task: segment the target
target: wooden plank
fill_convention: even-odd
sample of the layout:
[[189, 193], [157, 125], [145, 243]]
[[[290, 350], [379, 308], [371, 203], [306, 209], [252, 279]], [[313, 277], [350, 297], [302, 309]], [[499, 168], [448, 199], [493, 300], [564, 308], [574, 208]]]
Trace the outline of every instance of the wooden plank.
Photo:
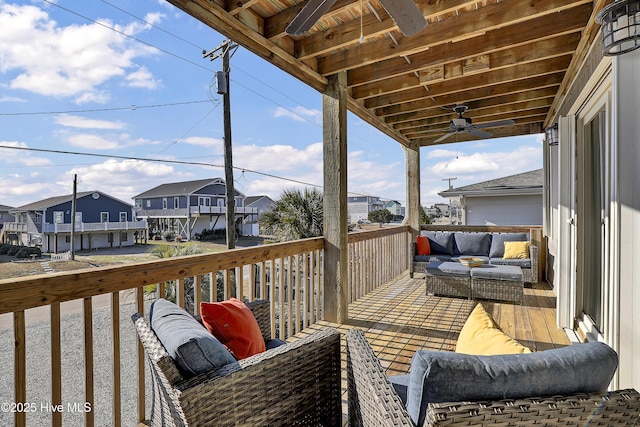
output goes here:
[[93, 322], [92, 301], [91, 297], [83, 298], [83, 319], [84, 341], [84, 365], [85, 395], [85, 400], [90, 406], [91, 410], [85, 413], [85, 427], [92, 427], [95, 425], [94, 414], [95, 403], [94, 394], [94, 370], [93, 347]]
[[193, 278], [194, 282], [193, 287], [194, 285], [194, 314], [199, 316], [200, 312], [200, 303], [202, 300], [202, 275], [198, 275]]
[[120, 364], [121, 360], [120, 341], [120, 299], [119, 292], [115, 292], [111, 294], [111, 309], [112, 331], [112, 351], [113, 355], [112, 364], [112, 425], [115, 427], [120, 427], [122, 423], [121, 416], [121, 369]]
[[[26, 341], [25, 318], [25, 312], [21, 310], [13, 312], [14, 340], [15, 344], [14, 353], [14, 394], [15, 402], [27, 402], [26, 393], [26, 387], [27, 383], [26, 374]], [[16, 427], [26, 427], [26, 412], [20, 411], [16, 411], [14, 415], [14, 423]]]
[[[136, 339], [137, 369], [137, 403], [138, 421], [141, 422], [146, 419], [146, 402], [145, 367], [145, 356], [144, 349], [139, 339]], [[143, 288], [136, 288], [136, 306], [137, 312], [144, 315], [144, 292]], [[201, 289], [201, 276], [198, 276], [200, 282], [198, 287]], [[199, 315], [199, 302], [197, 305]]]
[[[51, 404], [57, 407], [62, 404], [62, 372], [61, 349], [61, 326], [60, 303], [55, 303], [50, 306], [51, 347]], [[52, 426], [57, 427], [62, 426], [62, 411], [54, 411], [52, 415]]]

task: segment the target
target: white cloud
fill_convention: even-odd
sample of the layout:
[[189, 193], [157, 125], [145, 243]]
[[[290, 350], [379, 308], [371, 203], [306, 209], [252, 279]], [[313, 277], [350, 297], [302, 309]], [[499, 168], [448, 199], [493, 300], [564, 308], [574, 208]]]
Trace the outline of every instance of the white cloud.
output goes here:
[[66, 114], [59, 114], [54, 119], [57, 124], [68, 127], [91, 129], [122, 129], [126, 126], [124, 123], [117, 121], [112, 121], [89, 119], [81, 116]]
[[[50, 160], [44, 157], [39, 157], [26, 150], [20, 149], [0, 148], [0, 159], [8, 165], [13, 165], [18, 164], [31, 167], [39, 167], [51, 164]], [[13, 141], [0, 141], [0, 146], [14, 147], [19, 148], [28, 148], [27, 144], [23, 142]], [[8, 185], [5, 183], [1, 183], [0, 186]]]
[[461, 153], [458, 151], [449, 150], [443, 149], [434, 149], [427, 152], [427, 158], [450, 158], [458, 156]]
[[9, 83], [10, 88], [30, 91], [41, 95], [57, 97], [73, 97], [78, 102], [105, 102], [109, 97], [99, 86], [112, 78], [126, 76], [129, 69], [138, 67], [133, 61], [140, 57], [156, 53], [154, 49], [133, 42], [123, 35], [104, 27], [113, 27], [127, 34], [134, 35], [146, 29], [149, 25], [134, 23], [125, 26], [115, 25], [106, 19], [99, 22], [105, 26], [95, 23], [79, 25], [74, 24], [63, 27], [51, 19], [45, 10], [31, 5], [0, 4], [0, 67], [0, 72], [5, 73], [12, 71], [18, 74]]
[[145, 67], [141, 67], [136, 71], [130, 73], [125, 79], [127, 83], [127, 86], [132, 87], [142, 88], [149, 89], [156, 89], [161, 86], [161, 80], [154, 78], [152, 73]]
[[0, 96], [0, 102], [19, 102], [23, 103], [28, 101], [27, 100], [22, 98], [10, 96]]
[[74, 134], [67, 137], [67, 140], [70, 144], [75, 146], [93, 150], [103, 150], [116, 149], [122, 147], [118, 142], [111, 139], [108, 139], [98, 135], [92, 134], [81, 133], [79, 134]]
[[180, 143], [185, 143], [189, 145], [201, 146], [204, 147], [214, 147], [218, 148], [221, 155], [223, 148], [223, 140], [218, 138], [204, 137], [193, 136], [195, 137], [190, 137], [180, 140]]
[[273, 111], [273, 116], [277, 118], [282, 117], [293, 119], [295, 121], [310, 121], [314, 123], [320, 123], [322, 118], [320, 110], [313, 109], [309, 109], [305, 107], [301, 106], [297, 106], [292, 109], [287, 109], [283, 107], [278, 107]]

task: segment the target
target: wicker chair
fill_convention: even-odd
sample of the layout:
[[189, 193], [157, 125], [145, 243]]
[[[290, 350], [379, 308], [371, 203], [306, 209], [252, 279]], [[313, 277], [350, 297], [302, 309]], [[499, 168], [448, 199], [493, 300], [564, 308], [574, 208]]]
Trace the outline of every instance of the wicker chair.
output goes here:
[[[532, 424], [543, 426], [589, 425], [594, 426], [640, 426], [640, 394], [634, 390], [621, 390], [602, 394], [578, 394], [540, 398], [535, 397], [524, 399], [476, 402], [462, 402], [430, 404], [424, 426], [520, 426]], [[347, 371], [350, 427], [364, 426], [369, 427], [415, 426], [368, 343], [362, 330], [351, 330], [346, 334], [347, 352]]]
[[[338, 426], [341, 419], [341, 396], [340, 333], [334, 329], [328, 328], [309, 335], [302, 339], [275, 348], [212, 371], [185, 380], [176, 366], [142, 315], [135, 313], [132, 318], [140, 340], [148, 357], [153, 385], [153, 395], [151, 421], [151, 426], [267, 426], [303, 425], [324, 426]], [[248, 304], [258, 321], [264, 338], [270, 339], [269, 305], [267, 300]]]

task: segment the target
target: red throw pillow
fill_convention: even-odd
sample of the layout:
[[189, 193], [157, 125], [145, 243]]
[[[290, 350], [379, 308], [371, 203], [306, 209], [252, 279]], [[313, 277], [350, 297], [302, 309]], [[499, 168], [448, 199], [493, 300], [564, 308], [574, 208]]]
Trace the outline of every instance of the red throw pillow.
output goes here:
[[431, 251], [428, 237], [426, 236], [418, 236], [416, 242], [417, 255], [430, 255]]
[[265, 351], [265, 343], [258, 324], [251, 310], [247, 307], [245, 303], [234, 298], [225, 301], [213, 303], [201, 302], [200, 309], [203, 323], [210, 332], [233, 353], [237, 360], [240, 360]]

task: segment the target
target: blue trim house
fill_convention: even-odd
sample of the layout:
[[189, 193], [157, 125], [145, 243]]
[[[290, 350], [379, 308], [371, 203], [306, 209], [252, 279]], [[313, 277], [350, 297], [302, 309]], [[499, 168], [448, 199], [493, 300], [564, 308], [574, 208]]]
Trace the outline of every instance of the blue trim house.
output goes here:
[[[157, 235], [169, 231], [185, 239], [191, 239], [196, 233], [200, 233], [204, 230], [222, 229], [226, 228], [226, 188], [225, 181], [220, 178], [208, 179], [162, 184], [149, 190], [134, 196], [135, 206], [134, 210], [137, 218], [146, 219], [149, 224], [150, 233]], [[257, 214], [257, 208], [245, 208], [245, 195], [235, 190], [235, 220], [239, 229], [245, 217]]]
[[[76, 217], [74, 235], [74, 250], [87, 250], [100, 248], [130, 246], [145, 239], [147, 226], [146, 221], [134, 221], [132, 205], [99, 191], [78, 192], [76, 196]], [[55, 253], [71, 249], [71, 230], [73, 194], [48, 198], [10, 210], [15, 218], [14, 222], [5, 222], [0, 241], [29, 246], [41, 246], [43, 252]]]

